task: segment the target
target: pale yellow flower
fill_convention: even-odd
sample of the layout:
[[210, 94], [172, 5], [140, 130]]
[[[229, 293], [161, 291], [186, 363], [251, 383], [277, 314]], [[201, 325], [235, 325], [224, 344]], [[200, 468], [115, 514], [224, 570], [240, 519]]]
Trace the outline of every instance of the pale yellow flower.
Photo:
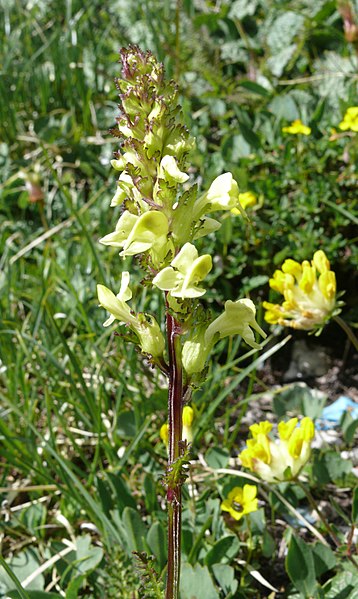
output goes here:
[[297, 119], [292, 122], [292, 124], [288, 126], [282, 127], [282, 132], [291, 134], [295, 135], [297, 134], [301, 134], [307, 136], [311, 134], [311, 128], [303, 124], [301, 120]]
[[266, 310], [265, 320], [271, 324], [278, 324], [297, 329], [307, 330], [320, 329], [333, 315], [338, 313], [336, 297], [336, 281], [335, 274], [330, 268], [330, 264], [324, 252], [320, 250], [315, 253], [311, 262], [303, 261], [301, 264], [291, 259], [287, 259], [284, 263], [281, 270], [276, 270], [273, 276], [269, 281], [270, 287], [283, 295], [285, 299], [281, 305], [263, 301], [263, 305]]
[[338, 124], [339, 129], [344, 130], [342, 131], [350, 130], [356, 132], [358, 132], [358, 106], [354, 106], [347, 109], [342, 121]]
[[224, 511], [229, 512], [234, 519], [238, 521], [245, 515], [252, 512], [257, 511], [258, 507], [257, 491], [257, 487], [254, 485], [245, 484], [243, 488], [237, 487], [233, 488], [229, 493], [227, 498], [221, 504], [221, 509]]

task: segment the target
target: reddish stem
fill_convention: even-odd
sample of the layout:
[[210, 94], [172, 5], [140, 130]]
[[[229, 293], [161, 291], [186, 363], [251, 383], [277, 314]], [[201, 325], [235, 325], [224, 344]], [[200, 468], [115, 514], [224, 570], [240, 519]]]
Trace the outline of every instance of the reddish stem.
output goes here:
[[[173, 463], [180, 457], [181, 453], [182, 418], [183, 388], [180, 348], [180, 325], [167, 311], [167, 327], [169, 362], [168, 420], [169, 428], [169, 445], [168, 470], [169, 474]], [[165, 599], [179, 599], [179, 592], [181, 549], [181, 482], [179, 481], [168, 486], [167, 494], [168, 510], [168, 558], [166, 592]]]

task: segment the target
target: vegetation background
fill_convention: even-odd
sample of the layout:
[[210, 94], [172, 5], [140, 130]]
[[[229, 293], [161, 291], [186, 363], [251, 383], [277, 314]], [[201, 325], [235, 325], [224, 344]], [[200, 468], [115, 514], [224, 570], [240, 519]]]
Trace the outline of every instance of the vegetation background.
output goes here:
[[[324, 249], [336, 273], [339, 289], [346, 290], [344, 316], [352, 325], [357, 318], [357, 133], [338, 129], [347, 108], [357, 104], [358, 1], [163, 0], [37, 1], [5, 0], [0, 17], [0, 35], [3, 54], [0, 76], [0, 399], [0, 492], [2, 496], [1, 550], [7, 564], [26, 590], [21, 593], [4, 566], [0, 573], [0, 596], [44, 598], [59, 597], [143, 597], [138, 570], [143, 569], [148, 597], [155, 571], [165, 566], [165, 509], [161, 481], [166, 452], [159, 440], [159, 425], [166, 419], [166, 384], [121, 338], [102, 328], [103, 314], [97, 307], [95, 288], [98, 281], [114, 289], [123, 268], [116, 251], [103, 250], [96, 241], [115, 223], [116, 213], [108, 209], [117, 181], [109, 162], [119, 142], [108, 133], [118, 112], [114, 77], [119, 76], [118, 49], [131, 43], [152, 51], [165, 65], [167, 74], [179, 83], [186, 123], [197, 139], [191, 175], [203, 190], [222, 172], [232, 171], [242, 191], [254, 192], [257, 204], [249, 210], [250, 224], [237, 217], [226, 218], [216, 240], [202, 242], [215, 258], [208, 299], [215, 313], [225, 300], [249, 295], [258, 303], [268, 296], [268, 279], [285, 258], [310, 259], [316, 249]], [[347, 414], [340, 425], [340, 448], [325, 445], [316, 451], [309, 482], [318, 499], [326, 499], [324, 485], [331, 485], [335, 524], [341, 536], [340, 550], [325, 549], [294, 521], [288, 507], [269, 489], [264, 490], [265, 506], [240, 531], [220, 514], [220, 497], [239, 479], [219, 473], [239, 451], [249, 423], [247, 414], [266, 401], [269, 382], [260, 368], [285, 342], [283, 331], [275, 329], [260, 357], [253, 352], [244, 361], [237, 357], [238, 343], [218, 346], [217, 365], [211, 368], [208, 381], [193, 397], [196, 414], [192, 469], [184, 516], [183, 599], [198, 587], [207, 599], [274, 596], [283, 597], [356, 597], [353, 569], [342, 556], [352, 549], [349, 535], [358, 507], [344, 491], [355, 485], [351, 462], [340, 455], [353, 444], [357, 420]], [[296, 412], [318, 417], [323, 407], [308, 388], [299, 393], [293, 386], [286, 396], [276, 390], [266, 412], [275, 418]], [[311, 136], [284, 134], [281, 129], [298, 118], [311, 127]], [[306, 504], [297, 487], [279, 489], [291, 506], [301, 508]], [[330, 324], [323, 340], [342, 357], [336, 329]], [[144, 288], [139, 307], [160, 311], [159, 296], [149, 296]], [[156, 563], [133, 565], [132, 550], [155, 554]], [[286, 548], [304, 564], [306, 575], [296, 571], [284, 557]]]

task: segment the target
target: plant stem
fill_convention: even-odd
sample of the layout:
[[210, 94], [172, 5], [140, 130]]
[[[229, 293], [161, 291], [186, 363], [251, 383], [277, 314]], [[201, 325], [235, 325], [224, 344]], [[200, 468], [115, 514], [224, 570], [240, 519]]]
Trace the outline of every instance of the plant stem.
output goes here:
[[352, 330], [349, 326], [341, 317], [336, 315], [333, 318], [337, 323], [344, 331], [347, 335], [352, 344], [357, 351], [358, 349], [358, 340], [356, 336], [354, 334]]
[[[182, 407], [183, 391], [182, 370], [180, 354], [180, 326], [167, 310], [167, 326], [169, 361], [168, 417], [169, 431], [169, 441], [168, 474], [172, 470], [173, 463], [180, 457], [182, 451], [180, 444], [182, 432]], [[181, 488], [182, 482], [178, 479], [168, 484], [167, 494], [168, 510], [168, 557], [166, 591], [165, 599], [179, 599], [180, 564], [181, 552]]]

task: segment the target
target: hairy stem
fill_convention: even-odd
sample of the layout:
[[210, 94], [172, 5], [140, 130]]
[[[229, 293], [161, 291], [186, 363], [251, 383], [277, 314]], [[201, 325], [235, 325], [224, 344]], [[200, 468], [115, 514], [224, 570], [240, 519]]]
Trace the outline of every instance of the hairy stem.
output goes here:
[[173, 317], [167, 311], [167, 326], [169, 361], [168, 419], [169, 428], [168, 487], [167, 491], [168, 513], [168, 563], [167, 570], [166, 599], [179, 599], [179, 591], [181, 546], [181, 489], [182, 481], [170, 477], [174, 462], [180, 457], [182, 451], [180, 443], [182, 432], [182, 415], [183, 391], [182, 370], [180, 352], [180, 326]]

